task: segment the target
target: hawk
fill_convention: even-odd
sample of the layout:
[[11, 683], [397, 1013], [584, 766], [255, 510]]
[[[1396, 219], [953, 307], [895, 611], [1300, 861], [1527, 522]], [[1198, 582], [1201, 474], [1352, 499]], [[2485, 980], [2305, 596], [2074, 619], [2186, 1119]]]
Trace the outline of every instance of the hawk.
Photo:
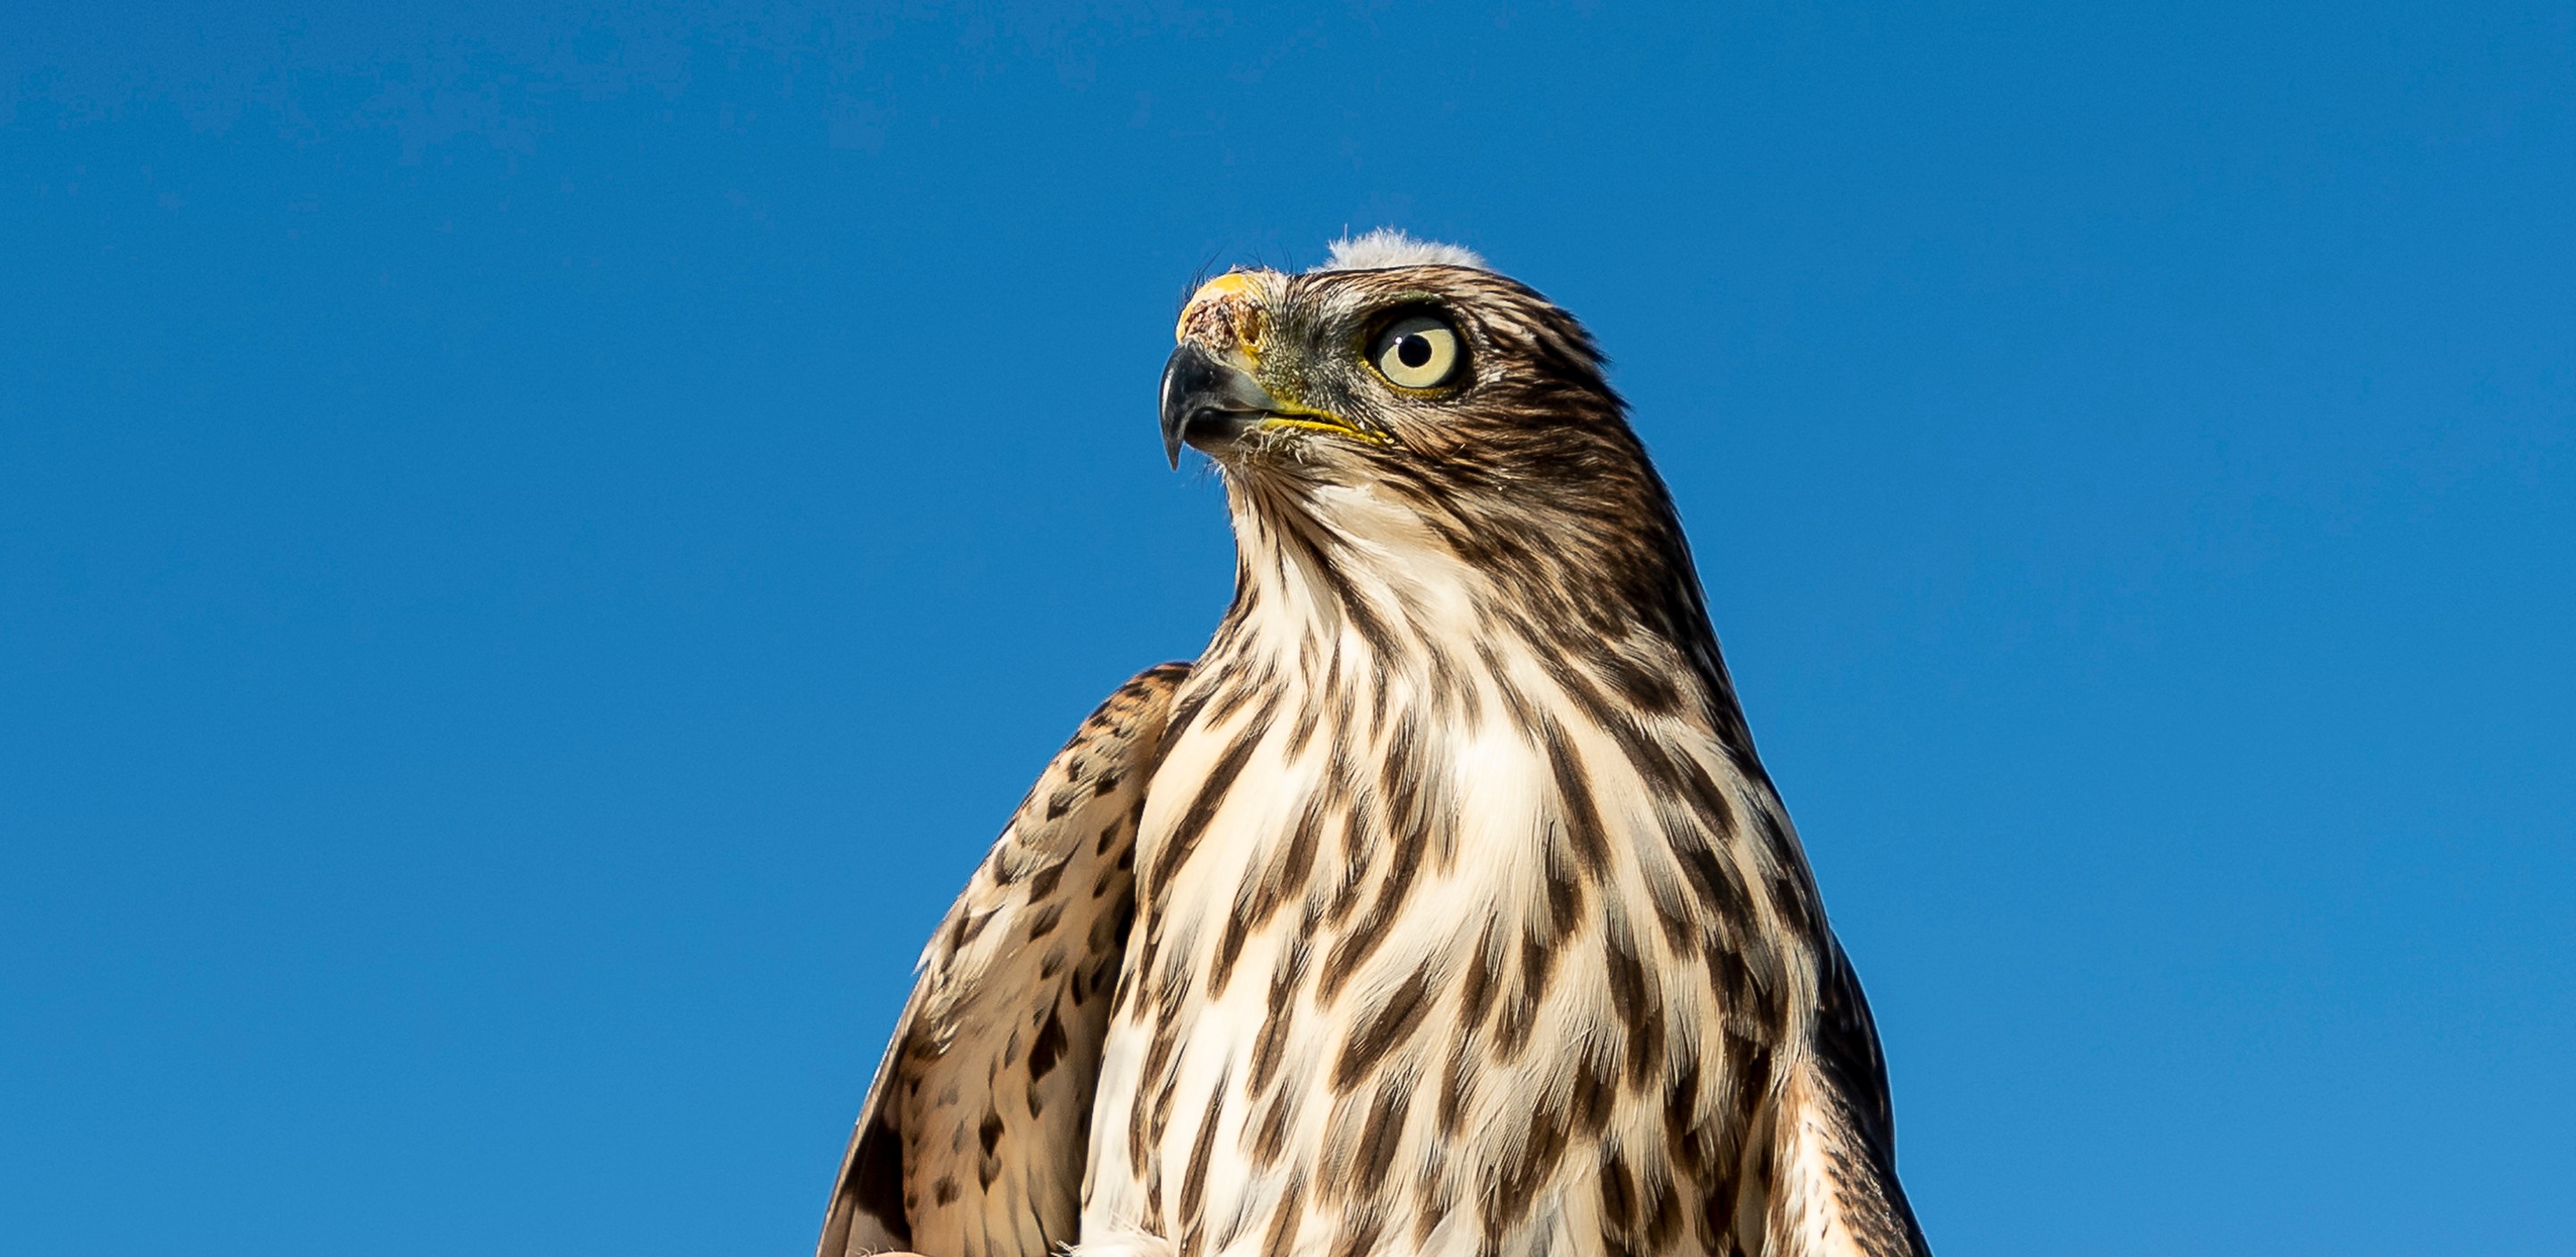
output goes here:
[[1339, 243], [1316, 270], [1236, 269], [1203, 284], [1184, 306], [1161, 388], [1161, 434], [1175, 466], [1183, 443], [1212, 457], [1224, 487], [1239, 555], [1233, 600], [1200, 660], [1147, 669], [1110, 696], [1047, 767], [932, 938], [849, 1145], [820, 1240], [823, 1257], [906, 1249], [936, 1257], [1275, 1257], [1894, 1257], [1929, 1253], [1895, 1173], [1891, 1107], [1873, 1021], [1733, 694], [1680, 523], [1585, 330], [1565, 311], [1461, 249], [1382, 231]]

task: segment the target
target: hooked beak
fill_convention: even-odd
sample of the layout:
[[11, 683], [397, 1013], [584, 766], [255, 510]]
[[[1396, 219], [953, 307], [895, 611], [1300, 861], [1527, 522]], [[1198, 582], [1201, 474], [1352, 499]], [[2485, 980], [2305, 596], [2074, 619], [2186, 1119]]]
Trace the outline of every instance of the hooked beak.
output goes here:
[[1286, 409], [1246, 372], [1221, 362], [1197, 344], [1184, 341], [1169, 358], [1161, 382], [1161, 430], [1168, 461], [1177, 469], [1179, 448], [1185, 444], [1212, 454], [1221, 452], [1263, 420]]

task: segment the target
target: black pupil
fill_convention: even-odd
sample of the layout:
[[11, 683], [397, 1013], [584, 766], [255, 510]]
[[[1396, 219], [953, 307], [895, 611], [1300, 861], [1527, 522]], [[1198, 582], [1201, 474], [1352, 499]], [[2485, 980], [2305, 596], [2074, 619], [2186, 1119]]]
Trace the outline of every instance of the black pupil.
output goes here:
[[1399, 361], [1409, 368], [1421, 368], [1429, 362], [1433, 355], [1433, 348], [1428, 338], [1419, 334], [1407, 334], [1399, 339], [1396, 346], [1396, 355]]

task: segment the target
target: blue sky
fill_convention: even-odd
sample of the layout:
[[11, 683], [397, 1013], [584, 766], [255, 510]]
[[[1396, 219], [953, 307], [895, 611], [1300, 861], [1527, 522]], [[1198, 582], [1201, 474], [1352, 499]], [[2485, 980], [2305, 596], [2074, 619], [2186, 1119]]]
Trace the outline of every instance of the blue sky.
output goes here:
[[1341, 231], [1390, 224], [1470, 244], [1589, 320], [1680, 503], [1754, 727], [1876, 1004], [1894, 1075], [1906, 1182], [1942, 1253], [2563, 1253], [2576, 1081], [2576, 218], [2576, 7], [2499, 5], [1343, 6], [273, 5], [16, 5], [0, 23], [0, 1209], [13, 1251], [96, 1254], [802, 1252], [920, 939], [1038, 767], [1095, 700], [1141, 665], [1195, 655], [1226, 599], [1231, 547], [1212, 480], [1162, 465], [1152, 401], [1177, 299], [1207, 264], [1310, 264]]

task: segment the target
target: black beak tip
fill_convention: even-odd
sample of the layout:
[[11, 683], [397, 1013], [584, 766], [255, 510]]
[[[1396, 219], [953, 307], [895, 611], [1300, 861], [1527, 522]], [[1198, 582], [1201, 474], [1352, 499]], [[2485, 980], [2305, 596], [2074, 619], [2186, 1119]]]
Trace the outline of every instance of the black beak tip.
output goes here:
[[1230, 448], [1266, 414], [1274, 412], [1278, 404], [1249, 374], [1223, 363], [1197, 344], [1184, 343], [1170, 356], [1161, 382], [1160, 423], [1167, 460], [1177, 470], [1180, 448], [1186, 443], [1214, 453]]
[[1180, 449], [1185, 442], [1190, 424], [1203, 407], [1210, 388], [1220, 377], [1221, 367], [1202, 349], [1195, 344], [1183, 343], [1169, 357], [1160, 384], [1160, 428], [1168, 464], [1177, 471]]

